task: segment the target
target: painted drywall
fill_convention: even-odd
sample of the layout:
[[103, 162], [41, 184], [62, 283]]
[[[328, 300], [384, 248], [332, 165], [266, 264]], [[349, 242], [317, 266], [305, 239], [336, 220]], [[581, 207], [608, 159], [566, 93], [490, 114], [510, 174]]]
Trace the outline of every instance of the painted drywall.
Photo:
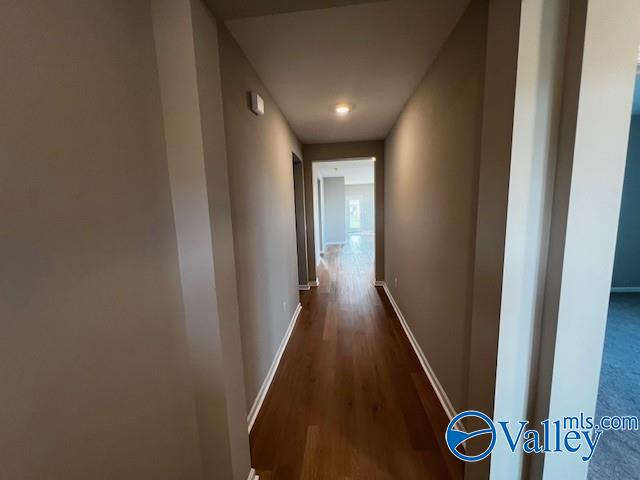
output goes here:
[[[167, 146], [176, 221], [178, 235], [185, 311], [187, 299], [195, 306], [204, 306], [214, 298], [215, 310], [198, 309], [202, 317], [187, 322], [190, 339], [190, 351], [195, 380], [199, 431], [205, 478], [230, 477], [243, 480], [251, 469], [246, 423], [244, 380], [231, 220], [230, 201], [216, 21], [201, 0], [154, 0], [167, 6], [164, 19], [172, 30], [183, 22], [184, 27], [174, 34], [165, 36], [161, 42], [157, 37], [156, 46], [159, 62], [163, 52], [169, 60], [160, 71], [166, 136], [178, 134], [179, 144]], [[202, 274], [209, 250], [213, 253], [213, 277]], [[213, 285], [202, 282], [213, 280]]]
[[[219, 42], [232, 217], [245, 379], [247, 413], [253, 403], [272, 363], [299, 301], [292, 160], [292, 152], [301, 157], [301, 147], [286, 120], [226, 27], [218, 24]], [[247, 107], [247, 93], [251, 91], [258, 92], [265, 100], [265, 116], [255, 116]]]
[[406, 106], [385, 142], [385, 277], [391, 291], [455, 409], [462, 410], [466, 405], [466, 396], [476, 217], [476, 209], [480, 153], [487, 18], [487, 2], [472, 2]]
[[[542, 317], [540, 324], [538, 362], [534, 375], [535, 384], [532, 394], [532, 421], [537, 423], [549, 417], [549, 411], [555, 349], [560, 298], [560, 290], [563, 266], [564, 246], [567, 223], [567, 211], [570, 199], [570, 187], [572, 180], [572, 160], [574, 153], [577, 122], [577, 106], [579, 99], [587, 7], [582, 1], [576, 8], [569, 8], [567, 23], [566, 48], [564, 67], [557, 155], [553, 197], [551, 208], [551, 228], [549, 238], [548, 259], [546, 268]], [[526, 458], [529, 464], [525, 474], [532, 478], [542, 478], [543, 474], [545, 458], [537, 455]]]
[[631, 120], [627, 153], [625, 174], [619, 223], [612, 284], [614, 288], [625, 289], [634, 288], [640, 290], [640, 216], [637, 212], [640, 212], [640, 116], [634, 115]]
[[314, 209], [316, 205], [313, 194], [315, 181], [313, 177], [313, 162], [333, 161], [338, 160], [372, 157], [376, 157], [375, 169], [375, 278], [380, 281], [384, 280], [385, 256], [385, 231], [384, 226], [385, 196], [384, 192], [385, 182], [384, 156], [385, 154], [384, 141], [378, 140], [371, 141], [303, 145], [303, 160], [305, 167], [305, 192], [306, 200], [305, 204], [307, 223], [308, 269], [310, 278], [316, 278], [316, 230], [318, 226], [314, 221]]
[[[491, 398], [481, 392], [491, 393], [492, 384], [495, 380], [495, 400], [492, 418], [528, 419], [533, 409], [539, 333], [544, 301], [544, 289], [550, 222], [549, 208], [552, 201], [557, 152], [564, 70], [570, 63], [565, 56], [569, 6], [567, 2], [548, 2], [544, 0], [533, 0], [521, 4], [519, 35], [512, 30], [503, 30], [500, 51], [488, 50], [487, 70], [495, 72], [493, 60], [498, 52], [500, 64], [510, 65], [517, 51], [517, 70], [514, 64], [513, 74], [507, 70], [500, 90], [493, 90], [497, 78], [492, 74], [492, 87], [485, 90], [498, 96], [499, 101], [491, 100], [492, 109], [485, 109], [486, 118], [495, 118], [498, 106], [505, 112], [506, 124], [499, 133], [499, 141], [484, 142], [496, 133], [493, 128], [483, 129], [483, 156], [481, 162], [481, 200], [492, 194], [484, 189], [492, 182], [494, 194], [507, 195], [506, 224], [496, 225], [504, 216], [503, 202], [493, 202], [491, 210], [485, 203], [478, 219], [478, 229], [491, 228], [488, 234], [494, 236], [492, 243], [477, 247], [476, 264], [492, 259], [500, 242], [504, 241], [501, 295], [485, 269], [478, 271], [476, 295], [476, 305], [499, 305], [499, 329], [496, 331], [496, 316], [483, 309], [484, 322], [475, 324], [475, 339], [484, 338], [486, 360], [480, 366], [476, 356], [470, 360], [470, 376], [474, 376], [474, 391], [469, 393], [468, 405], [476, 405], [486, 412], [491, 412]], [[529, 477], [524, 473], [532, 457], [521, 450], [512, 452], [506, 444], [498, 442], [491, 455], [491, 480], [497, 480]], [[509, 11], [502, 6], [498, 14], [494, 9], [498, 5], [491, 5], [490, 24], [497, 19], [492, 15], [500, 15], [501, 25], [507, 24]], [[514, 32], [517, 38], [508, 39], [503, 36]], [[495, 354], [496, 335], [498, 345], [497, 360]], [[495, 371], [486, 365], [496, 364]], [[485, 473], [474, 478], [487, 478]]]
[[[246, 431], [242, 423], [244, 415], [235, 406], [244, 402], [244, 390], [234, 388], [232, 375], [242, 375], [239, 335], [224, 338], [225, 326], [233, 322], [237, 331], [237, 304], [234, 318], [230, 306], [237, 303], [235, 297], [224, 291], [225, 285], [217, 289], [216, 276], [226, 273], [233, 279], [234, 272], [215, 271], [213, 246], [219, 250], [225, 247], [224, 236], [225, 229], [213, 228], [205, 165], [206, 160], [215, 161], [212, 157], [219, 157], [225, 163], [220, 84], [219, 78], [215, 24], [199, 0], [153, 0], [152, 9], [170, 179], [177, 236], [188, 343], [191, 363], [191, 377], [194, 388], [203, 474], [203, 478], [244, 478], [250, 468]], [[226, 179], [222, 178], [214, 195], [228, 194]], [[198, 79], [205, 85], [201, 93], [198, 88]], [[225, 258], [224, 252], [218, 252], [218, 261]], [[205, 118], [211, 121], [203, 128]], [[219, 203], [212, 201], [212, 208]], [[232, 255], [232, 248], [225, 256]]]
[[[374, 184], [347, 184], [345, 186], [346, 218], [347, 230], [350, 232], [358, 232], [373, 233], [375, 225], [375, 215]], [[352, 229], [349, 223], [349, 200], [358, 200], [360, 204], [361, 223], [360, 228]]]
[[[381, 1], [338, 8], [329, 8], [335, 0], [315, 1], [318, 8], [296, 13], [252, 16], [225, 22], [304, 143], [321, 143], [379, 139], [386, 136], [397, 116], [463, 12], [469, 0], [423, 0]], [[284, 0], [217, 0], [240, 8], [259, 3], [269, 10]], [[344, 101], [356, 105], [349, 116], [337, 118], [331, 111], [331, 106]], [[297, 4], [308, 4], [308, 0], [285, 0]]]
[[323, 194], [324, 204], [323, 220], [324, 228], [324, 243], [329, 244], [344, 243], [346, 238], [345, 219], [345, 188], [344, 177], [328, 177], [324, 179], [324, 190]]
[[[620, 0], [614, 9], [604, 2], [591, 2], [576, 9], [581, 16], [584, 34], [578, 40], [582, 48], [582, 61], [576, 76], [580, 83], [573, 93], [575, 100], [569, 107], [574, 118], [573, 133], [560, 140], [572, 146], [559, 154], [558, 163], [563, 165], [564, 178], [557, 181], [553, 215], [561, 219], [557, 225], [558, 243], [553, 235], [549, 248], [560, 257], [548, 290], [557, 306], [557, 314], [550, 312], [549, 321], [555, 323], [555, 337], [549, 350], [553, 358], [547, 418], [559, 418], [569, 412], [581, 412], [594, 417], [597, 397], [622, 190], [636, 67], [637, 46], [640, 41], [640, 4], [634, 0]], [[584, 446], [574, 455], [546, 455], [544, 459], [544, 479], [562, 478], [586, 479], [589, 464], [580, 459], [589, 450]], [[563, 105], [563, 112], [570, 110]]]
[[322, 9], [370, 2], [373, 0], [273, 0], [266, 2], [263, 0], [245, 0], [241, 2], [231, 2], [227, 0], [205, 0], [218, 19], [223, 20], [270, 15], [309, 10]]
[[[469, 337], [469, 379], [467, 393], [467, 406], [481, 411], [493, 416], [500, 321], [505, 238], [514, 115], [514, 102], [518, 55], [521, 3], [508, 0], [490, 0], [489, 5], [486, 46], [483, 119], [480, 152], [481, 156], [478, 189], [473, 290], [473, 298], [471, 312], [471, 331]], [[465, 480], [486, 480], [490, 473], [490, 460], [477, 462], [466, 462], [465, 467]], [[472, 440], [467, 443], [467, 451], [473, 454], [481, 454], [483, 447], [482, 442]], [[477, 428], [472, 422], [465, 422], [468, 429]], [[511, 472], [510, 478], [518, 478], [517, 472]]]
[[[222, 360], [219, 368], [222, 373], [227, 425], [227, 433], [233, 479], [245, 480], [251, 468], [250, 450], [246, 426], [246, 412], [243, 407], [246, 402], [238, 299], [230, 200], [230, 190], [227, 161], [218, 38], [216, 20], [202, 0], [190, 0], [192, 15], [199, 106], [210, 222], [215, 278], [215, 289], [218, 313]], [[220, 478], [220, 464], [210, 457], [210, 473], [213, 478]], [[220, 435], [225, 432], [218, 429]]]
[[1, 133], [0, 211], [2, 217], [0, 295], [0, 383], [3, 387], [0, 413], [0, 477], [10, 479], [192, 479], [202, 479], [195, 408], [190, 381], [179, 266], [166, 154], [150, 5], [142, 1], [78, 2], [65, 0], [53, 3], [4, 2], [0, 8], [0, 41], [3, 46], [3, 73], [0, 77]]

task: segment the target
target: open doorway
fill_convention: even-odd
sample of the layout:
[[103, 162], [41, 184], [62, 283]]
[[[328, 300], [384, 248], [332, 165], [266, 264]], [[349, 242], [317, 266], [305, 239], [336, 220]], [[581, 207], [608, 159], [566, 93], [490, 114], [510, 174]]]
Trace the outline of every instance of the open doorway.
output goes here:
[[298, 280], [299, 290], [310, 290], [307, 260], [306, 225], [304, 200], [305, 196], [304, 191], [304, 168], [302, 160], [294, 153], [292, 156], [293, 168], [294, 200], [296, 233], [296, 240], [298, 275]]
[[[638, 414], [640, 410], [640, 215], [640, 118], [640, 75], [636, 74], [634, 97], [629, 133], [626, 162], [613, 271], [596, 408], [596, 420], [600, 425], [604, 418]], [[635, 429], [606, 431], [602, 438], [589, 467], [589, 479], [609, 478], [614, 479], [634, 478], [640, 470], [640, 432], [636, 423]]]
[[315, 261], [319, 271], [326, 270], [326, 260], [329, 256], [340, 259], [341, 263], [353, 267], [361, 279], [374, 281], [375, 251], [375, 157], [353, 159], [316, 162], [312, 163], [315, 249]]

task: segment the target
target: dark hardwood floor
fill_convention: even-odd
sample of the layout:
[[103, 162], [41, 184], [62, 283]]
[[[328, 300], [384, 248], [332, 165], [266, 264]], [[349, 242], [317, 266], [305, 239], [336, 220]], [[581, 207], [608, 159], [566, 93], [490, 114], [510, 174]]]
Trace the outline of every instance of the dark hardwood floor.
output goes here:
[[351, 237], [346, 246], [330, 246], [319, 271], [320, 286], [302, 294], [303, 308], [270, 390], [250, 435], [252, 462], [262, 480], [279, 479], [305, 480], [309, 479], [394, 480], [462, 478], [462, 465], [445, 449], [444, 432], [448, 421], [382, 289], [373, 287], [372, 239], [368, 236]]

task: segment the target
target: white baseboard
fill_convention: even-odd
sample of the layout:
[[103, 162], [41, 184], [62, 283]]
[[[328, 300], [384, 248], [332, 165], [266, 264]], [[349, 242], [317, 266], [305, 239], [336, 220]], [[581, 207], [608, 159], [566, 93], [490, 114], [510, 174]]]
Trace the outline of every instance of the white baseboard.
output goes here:
[[308, 283], [307, 285], [298, 285], [298, 290], [303, 291], [312, 289], [311, 288], [311, 287]]
[[294, 328], [302, 308], [301, 304], [298, 303], [288, 327], [286, 331], [265, 379], [252, 406], [247, 418], [248, 426], [248, 431], [250, 432], [265, 399], [274, 377], [283, 354]]
[[247, 480], [259, 480], [259, 476], [256, 473], [255, 469], [251, 468]]
[[611, 289], [611, 293], [640, 293], [640, 287], [612, 287]]
[[[425, 355], [413, 334], [390, 291], [386, 282], [382, 282], [386, 294], [402, 326], [404, 331], [416, 354], [445, 412], [450, 420], [454, 418], [456, 413], [451, 402], [429, 363]], [[462, 430], [460, 422], [456, 428]]]
[[384, 287], [385, 285], [385, 281], [380, 281], [376, 280], [375, 282], [374, 280], [374, 286], [377, 287]]
[[319, 285], [319, 281], [316, 277], [316, 280], [312, 281], [309, 281], [309, 286], [312, 287], [318, 287]]

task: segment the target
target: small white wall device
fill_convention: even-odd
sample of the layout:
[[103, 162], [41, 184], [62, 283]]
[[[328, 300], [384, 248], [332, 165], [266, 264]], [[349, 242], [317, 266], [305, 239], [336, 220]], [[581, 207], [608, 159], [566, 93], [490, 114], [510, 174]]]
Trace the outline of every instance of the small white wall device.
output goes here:
[[251, 110], [255, 115], [260, 116], [264, 115], [264, 101], [262, 97], [255, 92], [250, 92], [249, 95], [250, 99], [249, 100]]

